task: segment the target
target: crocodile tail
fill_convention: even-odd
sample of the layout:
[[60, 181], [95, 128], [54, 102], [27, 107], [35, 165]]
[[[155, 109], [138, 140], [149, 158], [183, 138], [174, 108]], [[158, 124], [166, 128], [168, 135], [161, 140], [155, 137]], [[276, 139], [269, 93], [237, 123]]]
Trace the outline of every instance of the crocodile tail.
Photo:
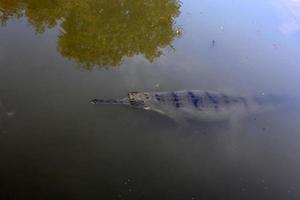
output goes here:
[[256, 103], [261, 105], [268, 104], [276, 105], [294, 106], [299, 106], [299, 98], [295, 96], [283, 95], [266, 95], [262, 96], [256, 96], [254, 99]]

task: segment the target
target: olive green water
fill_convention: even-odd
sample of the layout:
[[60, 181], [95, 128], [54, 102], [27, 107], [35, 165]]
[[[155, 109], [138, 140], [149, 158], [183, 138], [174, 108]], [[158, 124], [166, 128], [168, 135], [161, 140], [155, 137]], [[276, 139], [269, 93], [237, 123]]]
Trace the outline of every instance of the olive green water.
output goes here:
[[0, 0], [0, 151], [0, 200], [17, 199], [71, 199], [143, 199], [147, 200], [162, 199], [194, 200], [253, 199], [300, 199], [300, 160], [299, 156], [300, 132], [300, 115], [293, 109], [257, 113], [240, 119], [229, 125], [224, 124], [199, 122], [196, 127], [182, 127], [166, 117], [153, 113], [120, 106], [96, 106], [89, 103], [90, 98], [122, 98], [130, 91], [157, 91], [191, 89], [211, 90], [242, 95], [251, 95], [265, 93], [292, 95], [299, 95], [300, 27], [300, 2], [296, 0], [275, 0], [271, 1], [247, 0], [213, 0], [185, 0], [181, 2], [174, 0], [42, 0]]

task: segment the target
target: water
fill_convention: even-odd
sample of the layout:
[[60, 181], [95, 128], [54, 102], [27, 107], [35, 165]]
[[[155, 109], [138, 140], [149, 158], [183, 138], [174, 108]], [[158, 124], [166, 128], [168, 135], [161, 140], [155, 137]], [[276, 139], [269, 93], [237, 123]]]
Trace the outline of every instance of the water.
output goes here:
[[299, 95], [299, 36], [300, 26], [299, 1], [285, 0], [262, 1], [254, 0], [237, 1], [185, 0], [178, 2], [169, 0], [139, 1], [105, 1], [87, 0], [75, 1], [0, 0], [0, 99], [6, 109], [15, 113], [0, 128], [0, 199], [217, 199], [300, 199], [299, 150], [300, 136], [299, 113], [292, 110], [276, 110], [254, 114], [237, 120], [233, 127], [223, 124], [199, 122], [197, 127], [181, 127], [171, 120], [156, 113], [146, 112], [121, 106], [96, 106], [89, 103], [92, 98], [122, 98], [130, 91], [162, 91], [192, 89], [210, 90], [241, 95], [251, 95], [264, 93], [294, 95]]

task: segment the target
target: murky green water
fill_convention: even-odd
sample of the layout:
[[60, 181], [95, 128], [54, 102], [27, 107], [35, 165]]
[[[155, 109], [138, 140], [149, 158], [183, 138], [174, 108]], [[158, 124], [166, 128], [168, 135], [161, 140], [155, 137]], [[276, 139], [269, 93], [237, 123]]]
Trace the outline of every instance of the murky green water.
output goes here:
[[90, 98], [117, 98], [125, 96], [130, 91], [163, 91], [189, 89], [211, 90], [246, 95], [265, 93], [292, 95], [299, 95], [300, 27], [300, 2], [296, 0], [253, 0], [237, 1], [185, 0], [181, 2], [173, 0], [67, 0], [0, 0], [0, 115], [0, 199], [150, 199], [176, 199], [180, 200], [227, 199], [300, 199], [300, 161], [299, 156], [300, 132], [300, 116], [296, 110], [277, 110], [259, 113], [241, 119], [231, 126], [220, 124], [199, 122], [196, 128], [181, 126], [161, 115], [121, 106], [97, 106], [89, 104]]

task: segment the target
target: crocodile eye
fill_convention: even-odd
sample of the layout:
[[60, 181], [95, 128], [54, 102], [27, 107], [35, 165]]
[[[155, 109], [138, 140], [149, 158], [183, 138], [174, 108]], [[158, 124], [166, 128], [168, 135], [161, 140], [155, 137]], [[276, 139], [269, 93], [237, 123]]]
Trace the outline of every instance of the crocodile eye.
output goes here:
[[145, 99], [149, 100], [150, 98], [149, 94], [144, 93]]

